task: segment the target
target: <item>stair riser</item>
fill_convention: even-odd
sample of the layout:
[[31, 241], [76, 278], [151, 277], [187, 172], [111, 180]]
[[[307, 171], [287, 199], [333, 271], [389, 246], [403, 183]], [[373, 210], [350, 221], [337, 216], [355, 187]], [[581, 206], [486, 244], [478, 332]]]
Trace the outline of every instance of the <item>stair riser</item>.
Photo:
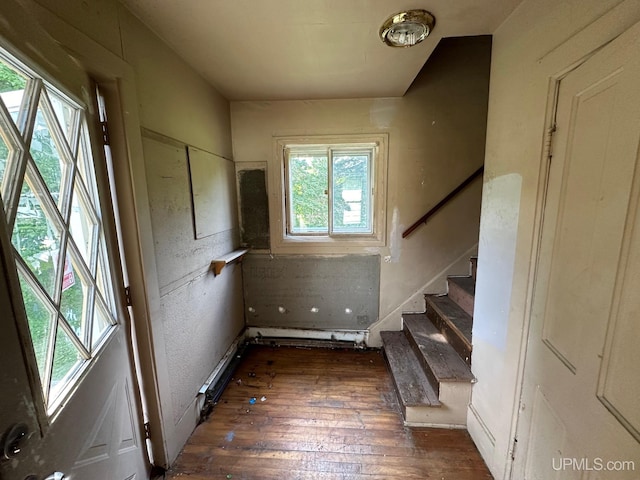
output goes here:
[[471, 350], [465, 341], [460, 336], [442, 316], [429, 302], [426, 302], [426, 312], [429, 318], [440, 331], [462, 359], [470, 366], [471, 364]]
[[466, 428], [466, 409], [463, 411], [451, 411], [443, 408], [413, 407], [407, 407], [403, 415], [405, 425], [413, 427], [451, 428], [463, 429]]
[[440, 399], [443, 406], [448, 406], [451, 408], [461, 408], [465, 410], [465, 413], [470, 402], [471, 396], [472, 384], [464, 382], [442, 382], [440, 388]]
[[448, 294], [451, 299], [455, 302], [467, 313], [473, 317], [474, 303], [474, 296], [470, 294], [456, 284], [452, 282], [448, 282]]
[[450, 428], [466, 428], [467, 411], [470, 401], [471, 389], [471, 385], [464, 383], [453, 383], [455, 384], [443, 385], [441, 396], [443, 400], [442, 406], [438, 408], [420, 407], [414, 407], [408, 406], [402, 410], [406, 424], [412, 426], [439, 427]]

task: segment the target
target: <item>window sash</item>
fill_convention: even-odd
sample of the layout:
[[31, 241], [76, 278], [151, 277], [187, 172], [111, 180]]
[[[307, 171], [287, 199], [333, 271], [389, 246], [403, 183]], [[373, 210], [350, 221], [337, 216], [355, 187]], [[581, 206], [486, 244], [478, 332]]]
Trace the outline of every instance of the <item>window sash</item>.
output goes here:
[[[373, 233], [373, 191], [372, 187], [373, 171], [373, 149], [366, 150], [332, 150], [331, 155], [331, 161], [329, 166], [330, 174], [330, 202], [331, 207], [330, 224], [331, 235], [368, 235]], [[339, 177], [335, 173], [336, 163], [343, 159], [356, 164], [351, 167], [357, 167], [358, 161], [353, 158], [364, 158], [366, 173], [360, 176], [353, 175], [349, 178]], [[359, 180], [360, 188], [342, 189], [340, 199], [336, 194], [339, 187], [338, 180], [343, 181], [347, 184]], [[346, 212], [352, 209], [359, 209], [360, 213], [347, 221], [345, 221]], [[338, 204], [344, 201], [344, 207], [342, 211], [343, 218], [341, 223], [336, 221], [339, 210]], [[359, 191], [359, 198], [352, 198], [350, 203], [345, 196], [357, 197]], [[361, 225], [344, 226], [345, 223], [357, 223]], [[360, 221], [354, 222], [357, 217]], [[361, 220], [364, 215], [364, 222]]]
[[[374, 232], [374, 171], [376, 148], [375, 144], [346, 144], [348, 145], [304, 146], [287, 146], [284, 151], [285, 201], [286, 235], [290, 236], [329, 237], [342, 236], [349, 237], [366, 235], [370, 237]], [[318, 160], [323, 164], [318, 177], [325, 176], [324, 184], [315, 187], [321, 190], [326, 202], [326, 213], [321, 211], [326, 218], [326, 224], [306, 227], [299, 225], [305, 220], [296, 217], [296, 207], [298, 203], [298, 195], [301, 191], [300, 185], [295, 182], [300, 173], [293, 161], [300, 158], [306, 158], [310, 169], [313, 170], [311, 159]], [[360, 177], [353, 175], [349, 178], [341, 177], [336, 179], [336, 163], [351, 158], [352, 168], [364, 160], [366, 173]], [[361, 226], [345, 226], [345, 212], [352, 208], [358, 210], [360, 220], [364, 216], [364, 222], [360, 221]], [[342, 189], [341, 199], [336, 196], [339, 191], [338, 181], [355, 183], [359, 180], [361, 184], [358, 195], [358, 189]], [[312, 212], [318, 218], [317, 212], [323, 202], [318, 202]], [[346, 223], [355, 223], [356, 215], [352, 215]], [[343, 221], [337, 221], [340, 210], [343, 215]], [[352, 197], [350, 202], [345, 199], [345, 194]], [[344, 203], [343, 209], [339, 210], [338, 203]], [[360, 162], [352, 160], [360, 156]]]

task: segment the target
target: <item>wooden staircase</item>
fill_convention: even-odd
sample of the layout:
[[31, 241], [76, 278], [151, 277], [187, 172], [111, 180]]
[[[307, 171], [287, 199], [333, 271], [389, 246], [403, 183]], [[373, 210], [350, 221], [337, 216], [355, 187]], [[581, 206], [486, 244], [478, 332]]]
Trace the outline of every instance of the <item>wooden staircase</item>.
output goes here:
[[474, 378], [470, 370], [472, 346], [471, 335], [477, 261], [475, 257], [470, 260], [471, 276], [452, 276], [448, 278], [448, 295], [425, 295], [427, 312], [420, 314], [403, 314], [403, 331], [381, 331], [384, 353], [395, 384], [404, 419], [406, 425], [457, 428], [466, 428], [467, 407], [470, 401], [471, 389]]

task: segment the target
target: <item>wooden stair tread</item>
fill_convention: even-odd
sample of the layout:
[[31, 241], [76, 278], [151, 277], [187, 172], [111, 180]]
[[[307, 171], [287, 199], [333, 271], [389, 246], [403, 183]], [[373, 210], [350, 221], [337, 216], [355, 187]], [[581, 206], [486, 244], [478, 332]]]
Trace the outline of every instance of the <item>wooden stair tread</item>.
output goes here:
[[405, 329], [408, 331], [424, 358], [424, 362], [429, 368], [438, 382], [470, 382], [474, 378], [468, 366], [448, 342], [446, 338], [431, 322], [425, 314], [409, 314], [403, 316]]
[[450, 326], [466, 344], [470, 350], [472, 346], [472, 331], [473, 321], [472, 317], [446, 295], [426, 295], [425, 299], [441, 316], [443, 320], [448, 322]]
[[475, 297], [475, 286], [476, 280], [471, 276], [449, 276], [447, 279], [449, 283], [454, 283], [459, 286], [459, 287], [470, 295]]
[[441, 405], [436, 392], [422, 368], [419, 360], [415, 355], [404, 333], [399, 331], [382, 331], [381, 335], [385, 353], [400, 400], [404, 407], [423, 406], [440, 407]]

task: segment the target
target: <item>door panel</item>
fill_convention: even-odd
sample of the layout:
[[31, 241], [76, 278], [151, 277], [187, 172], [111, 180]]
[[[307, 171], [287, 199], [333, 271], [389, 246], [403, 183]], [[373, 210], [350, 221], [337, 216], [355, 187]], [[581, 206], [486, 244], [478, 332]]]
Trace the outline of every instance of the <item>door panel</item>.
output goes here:
[[[9, 459], [0, 460], [0, 478], [21, 480], [32, 474], [38, 480], [58, 470], [69, 479], [116, 480], [147, 478], [148, 468], [140, 409], [140, 398], [132, 368], [129, 322], [121, 297], [122, 282], [104, 160], [100, 147], [94, 140], [97, 123], [95, 104], [88, 106], [38, 74], [38, 67], [24, 65], [19, 60], [3, 51], [0, 66], [0, 191], [4, 215], [0, 214], [0, 307], [2, 314], [0, 397], [0, 437], [14, 425], [24, 424], [28, 432]], [[85, 100], [91, 102], [91, 86], [87, 78], [84, 88]], [[77, 70], [75, 79], [85, 74]]]
[[626, 249], [623, 253], [625, 264], [621, 265], [616, 292], [609, 322], [606, 345], [601, 368], [598, 389], [598, 397], [612, 414], [616, 417], [635, 439], [640, 442], [640, 375], [628, 373], [636, 371], [640, 362], [640, 351], [638, 344], [640, 309], [640, 296], [638, 286], [640, 286], [640, 217], [637, 202], [632, 217], [633, 221], [629, 228]]
[[638, 154], [640, 139], [640, 26], [636, 26], [594, 55], [560, 81], [556, 115], [557, 130], [553, 142], [542, 229], [534, 284], [528, 347], [525, 362], [521, 409], [517, 433], [517, 447], [512, 479], [576, 479], [595, 478], [620, 479], [636, 478], [640, 469], [640, 446], [637, 433], [640, 390], [637, 367], [640, 357], [637, 352], [640, 279], [640, 241], [636, 232], [640, 226], [637, 207], [640, 185]]

